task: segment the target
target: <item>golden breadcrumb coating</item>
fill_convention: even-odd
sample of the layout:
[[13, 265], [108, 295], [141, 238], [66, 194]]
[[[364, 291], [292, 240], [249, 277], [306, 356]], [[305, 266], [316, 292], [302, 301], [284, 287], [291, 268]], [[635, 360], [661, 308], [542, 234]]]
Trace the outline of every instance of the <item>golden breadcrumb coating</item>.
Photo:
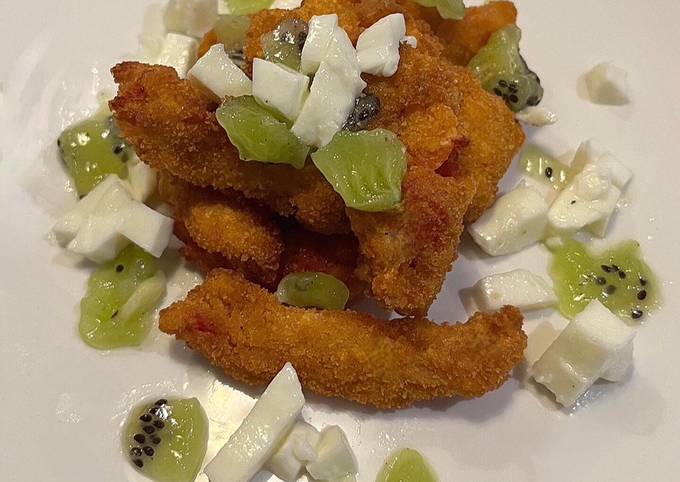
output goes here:
[[125, 138], [134, 146], [136, 152], [145, 163], [199, 186], [211, 186], [218, 189], [233, 189], [242, 193], [247, 197], [263, 201], [279, 214], [294, 217], [312, 230], [330, 234], [348, 232], [348, 225], [342, 200], [310, 161], [303, 169], [297, 170], [290, 166], [241, 161], [235, 147], [231, 144], [225, 131], [218, 123], [215, 116], [216, 104], [185, 80], [180, 80], [175, 70], [169, 67], [147, 65], [134, 62], [123, 62], [111, 70], [119, 87], [118, 94], [110, 106]]
[[253, 205], [238, 195], [228, 196], [208, 188], [198, 188], [167, 174], [161, 174], [159, 182], [159, 192], [162, 198], [175, 207], [175, 219], [181, 223], [191, 239], [197, 246], [210, 253], [222, 255], [228, 262], [230, 266], [242, 273], [249, 279], [268, 286], [274, 283], [278, 275], [280, 260], [284, 247], [279, 227], [271, 212], [261, 207]]
[[517, 11], [513, 3], [509, 1], [495, 1], [480, 6], [467, 8], [463, 20], [444, 20], [437, 25], [436, 32], [445, 47], [443, 55], [457, 65], [467, 65], [474, 55], [486, 44], [493, 33], [504, 26], [516, 23]]
[[474, 181], [471, 177], [445, 178], [426, 168], [412, 165], [406, 174], [403, 185], [403, 207], [392, 212], [370, 213], [348, 210], [352, 228], [359, 241], [361, 256], [358, 275], [370, 285], [370, 294], [385, 307], [406, 315], [425, 315], [441, 289], [445, 277], [457, 256], [459, 240], [464, 228], [462, 221], [475, 192]]
[[325, 311], [295, 308], [279, 304], [274, 295], [247, 281], [238, 273], [227, 270], [214, 270], [205, 283], [191, 291], [185, 300], [176, 303], [160, 313], [160, 329], [185, 342], [234, 379], [253, 385], [263, 385], [269, 382], [287, 361], [292, 363], [306, 389], [325, 396], [339, 397], [383, 409], [404, 408], [417, 402], [446, 397], [478, 397], [501, 386], [508, 378], [511, 371], [523, 358], [526, 337], [522, 330], [522, 315], [516, 308], [506, 307], [495, 313], [477, 313], [465, 324], [437, 324], [420, 317], [387, 321], [351, 311]]

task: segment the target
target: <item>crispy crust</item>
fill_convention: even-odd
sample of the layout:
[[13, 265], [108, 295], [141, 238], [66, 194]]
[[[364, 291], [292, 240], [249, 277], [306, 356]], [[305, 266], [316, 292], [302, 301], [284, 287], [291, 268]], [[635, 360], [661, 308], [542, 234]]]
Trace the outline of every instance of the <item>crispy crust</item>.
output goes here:
[[245, 275], [249, 279], [264, 285], [271, 285], [276, 281], [280, 264], [280, 260], [284, 247], [279, 227], [272, 214], [265, 209], [254, 205], [235, 193], [228, 195], [210, 189], [193, 186], [163, 172], [160, 177], [159, 192], [162, 198], [175, 207], [175, 219], [180, 223], [190, 239], [198, 247], [214, 255], [220, 255], [228, 262], [227, 266], [234, 268]]
[[422, 318], [385, 321], [355, 312], [307, 310], [280, 305], [272, 294], [247, 281], [240, 274], [227, 270], [214, 270], [203, 285], [191, 291], [186, 299], [162, 311], [160, 317], [160, 329], [184, 341], [233, 378], [254, 385], [267, 384], [287, 361], [294, 365], [305, 388], [325, 396], [339, 397], [383, 409], [403, 408], [418, 402], [444, 397], [478, 397], [501, 386], [507, 379], [513, 367], [523, 359], [526, 337], [522, 330], [522, 315], [516, 308], [506, 307], [496, 313], [477, 313], [465, 324], [439, 325]]
[[111, 69], [115, 80], [119, 85], [119, 93], [110, 106], [125, 138], [132, 143], [137, 153], [145, 163], [178, 177], [197, 186], [237, 190], [249, 198], [262, 201], [283, 216], [292, 216], [311, 229], [323, 233], [346, 233], [348, 229], [343, 202], [311, 162], [299, 171], [289, 166], [241, 161], [236, 150], [215, 118], [216, 105], [187, 81], [179, 79], [174, 69], [162, 66], [151, 66], [134, 62], [124, 62]]
[[445, 178], [426, 168], [411, 165], [403, 182], [404, 201], [402, 209], [383, 213], [368, 213], [352, 210], [348, 211], [353, 230], [358, 239], [362, 256], [358, 271], [359, 277], [369, 283], [371, 294], [385, 307], [406, 315], [425, 315], [439, 292], [446, 274], [457, 256], [458, 246], [463, 229], [462, 221], [475, 192], [474, 180], [469, 177]]

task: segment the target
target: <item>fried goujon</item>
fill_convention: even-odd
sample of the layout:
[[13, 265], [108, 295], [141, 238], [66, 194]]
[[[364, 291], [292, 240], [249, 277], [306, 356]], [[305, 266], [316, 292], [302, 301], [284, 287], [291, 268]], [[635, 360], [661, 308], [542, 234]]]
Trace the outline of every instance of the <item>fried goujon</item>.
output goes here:
[[125, 138], [132, 143], [137, 153], [144, 162], [198, 186], [211, 186], [218, 189], [234, 189], [246, 197], [262, 201], [282, 216], [293, 216], [301, 223], [313, 230], [324, 233], [344, 233], [349, 230], [342, 200], [311, 162], [299, 171], [290, 166], [241, 161], [236, 150], [215, 118], [216, 105], [187, 81], [179, 79], [174, 69], [162, 66], [151, 66], [134, 62], [124, 62], [111, 69], [115, 80], [119, 85], [118, 96], [109, 104]]
[[445, 178], [428, 169], [418, 166], [410, 166], [402, 186], [404, 200], [402, 209], [383, 213], [370, 213], [348, 210], [352, 228], [359, 241], [361, 256], [358, 272], [359, 277], [369, 284], [371, 294], [385, 307], [406, 315], [425, 315], [441, 288], [445, 277], [457, 256], [459, 240], [464, 228], [462, 221], [475, 192], [474, 180], [469, 177]]
[[508, 378], [512, 368], [523, 359], [526, 337], [522, 330], [522, 315], [516, 308], [506, 307], [496, 313], [478, 313], [465, 324], [439, 325], [422, 318], [385, 321], [352, 311], [328, 311], [308, 310], [280, 305], [273, 294], [247, 281], [235, 271], [214, 270], [205, 283], [191, 291], [185, 300], [176, 303], [160, 313], [160, 329], [182, 340], [232, 377], [247, 384], [260, 385], [267, 384], [287, 361], [294, 365], [305, 388], [325, 396], [339, 397], [383, 409], [404, 408], [419, 402], [444, 397], [478, 397], [501, 386]]
[[264, 285], [270, 285], [275, 282], [279, 269], [281, 255], [284, 247], [279, 227], [272, 214], [265, 209], [252, 205], [235, 193], [230, 196], [207, 188], [198, 188], [166, 174], [160, 174], [159, 191], [162, 198], [175, 207], [175, 219], [180, 222], [193, 242], [199, 247], [212, 254], [220, 255], [226, 259], [230, 266], [242, 273], [249, 279]]

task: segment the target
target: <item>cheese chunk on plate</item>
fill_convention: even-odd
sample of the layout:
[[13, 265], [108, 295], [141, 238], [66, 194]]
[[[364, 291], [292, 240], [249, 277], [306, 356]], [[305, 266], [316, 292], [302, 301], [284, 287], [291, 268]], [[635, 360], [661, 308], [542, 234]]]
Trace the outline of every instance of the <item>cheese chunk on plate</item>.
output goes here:
[[497, 310], [506, 305], [512, 305], [517, 307], [521, 310], [529, 310], [545, 308], [556, 304], [557, 299], [553, 289], [543, 278], [525, 269], [519, 269], [508, 272], [491, 275], [481, 279], [474, 287], [474, 296], [482, 310]]
[[226, 52], [222, 44], [216, 44], [211, 47], [205, 55], [198, 60], [188, 72], [187, 77], [198, 84], [211, 93], [218, 99], [222, 99], [228, 96], [233, 97], [248, 95], [252, 94], [252, 82], [248, 77], [233, 61]]

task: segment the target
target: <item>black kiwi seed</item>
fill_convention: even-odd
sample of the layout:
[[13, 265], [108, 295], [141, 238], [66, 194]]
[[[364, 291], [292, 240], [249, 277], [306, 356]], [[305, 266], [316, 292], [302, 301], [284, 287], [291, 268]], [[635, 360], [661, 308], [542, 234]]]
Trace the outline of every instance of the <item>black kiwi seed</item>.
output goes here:
[[164, 422], [160, 420], [157, 420], [153, 422], [153, 424], [156, 428], [160, 429], [164, 428]]
[[606, 287], [605, 292], [610, 295], [614, 293], [616, 291], [616, 287], [612, 285], [610, 285]]
[[134, 447], [130, 449], [130, 455], [134, 457], [138, 457], [142, 455], [142, 449], [141, 449], [138, 447]]
[[613, 268], [609, 266], [605, 265], [601, 265], [601, 268], [604, 272], [609, 273], [613, 271]]
[[596, 282], [599, 285], [605, 285], [606, 283], [606, 279], [603, 277], [597, 277]]
[[154, 407], [150, 409], [149, 409], [148, 413], [154, 416], [160, 416], [162, 412], [162, 410], [158, 407]]
[[119, 273], [123, 271], [124, 270], [124, 266], [120, 264], [118, 265], [117, 265], [115, 269], [117, 273]]
[[148, 434], [151, 434], [155, 432], [155, 428], [153, 426], [149, 425], [143, 427], [143, 431]]
[[151, 457], [153, 456], [155, 452], [153, 448], [149, 446], [145, 446], [143, 449], [144, 453], [148, 456]]
[[502, 80], [499, 81], [499, 85], [502, 87], [506, 87], [507, 89], [508, 85], [507, 81], [502, 79]]
[[642, 290], [637, 293], [637, 298], [638, 300], [642, 300], [646, 299], [647, 295], [647, 291], [646, 290]]
[[139, 417], [139, 419], [143, 422], [147, 422], [145, 423], [151, 422], [152, 418], [151, 415], [147, 414], [144, 414]]
[[161, 442], [161, 438], [157, 436], [154, 436], [151, 440], [153, 444], [157, 445]]
[[144, 443], [146, 439], [144, 435], [139, 433], [134, 435], [133, 439], [137, 442], [141, 444]]
[[611, 265], [612, 270], [616, 271], [620, 271], [620, 269], [617, 265], [613, 264], [612, 263], [612, 267]]
[[619, 271], [618, 274], [620, 279], [625, 279], [627, 275], [626, 274], [624, 271]]
[[58, 148], [59, 147], [61, 147], [61, 141], [60, 137], [57, 141]]
[[134, 459], [133, 462], [137, 467], [142, 468], [143, 466], [144, 465], [142, 460], [140, 459]]
[[160, 406], [166, 405], [169, 402], [165, 399], [160, 399], [155, 402], [155, 405]]
[[639, 281], [641, 286], [645, 286], [647, 285], [647, 281], [646, 279], [641, 277], [640, 279], [639, 277]]
[[[494, 94], [498, 95], [496, 96], [501, 96], [503, 95], [502, 91], [498, 88], [497, 87], [493, 89]], [[505, 81], [500, 81], [503, 82]]]
[[117, 155], [121, 154], [123, 152], [124, 148], [124, 146], [120, 144], [117, 144], [113, 149], [113, 153]]
[[640, 310], [636, 309], [631, 312], [631, 315], [633, 319], [638, 319], [642, 317], [643, 316], [643, 312]]
[[545, 172], [545, 173], [548, 178], [552, 178], [553, 173], [553, 169], [550, 167], [546, 167]]
[[115, 318], [118, 315], [119, 311], [117, 310], [115, 310], [111, 316], [111, 319]]

